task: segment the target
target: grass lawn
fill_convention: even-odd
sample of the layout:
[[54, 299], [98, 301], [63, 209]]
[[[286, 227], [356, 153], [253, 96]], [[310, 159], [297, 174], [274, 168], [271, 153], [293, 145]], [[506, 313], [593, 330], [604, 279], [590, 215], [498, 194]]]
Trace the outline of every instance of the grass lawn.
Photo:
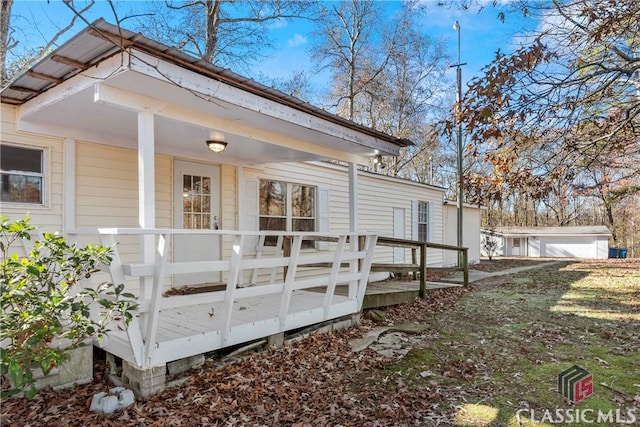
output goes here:
[[[622, 411], [620, 421], [633, 421], [630, 409], [637, 419], [632, 425], [640, 425], [640, 262], [631, 260], [603, 260], [601, 261], [565, 262], [515, 275], [488, 279], [473, 285], [473, 290], [461, 299], [449, 310], [428, 320], [432, 338], [410, 352], [404, 359], [386, 368], [386, 375], [399, 375], [410, 388], [429, 387], [438, 391], [457, 412], [454, 423], [459, 426], [533, 426], [562, 425], [556, 411], [561, 410], [565, 419], [581, 410], [589, 426], [614, 426], [616, 410]], [[593, 375], [593, 395], [575, 404], [562, 397], [557, 390], [557, 375], [573, 365], [579, 365]], [[597, 410], [607, 414], [612, 410], [613, 419], [597, 420]]]

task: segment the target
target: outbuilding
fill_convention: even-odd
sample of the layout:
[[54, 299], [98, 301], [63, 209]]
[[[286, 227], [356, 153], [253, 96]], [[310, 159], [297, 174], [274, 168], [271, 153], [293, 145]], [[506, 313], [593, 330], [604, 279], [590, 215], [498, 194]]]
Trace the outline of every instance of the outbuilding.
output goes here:
[[[556, 227], [537, 227], [523, 228], [501, 227], [493, 229], [483, 229], [481, 233], [483, 242], [489, 239], [497, 239], [497, 247], [493, 255], [510, 256], [537, 257], [597, 258], [602, 259], [608, 257], [608, 241], [611, 233], [606, 226], [560, 226]], [[486, 245], [482, 244], [482, 256], [488, 256]]]

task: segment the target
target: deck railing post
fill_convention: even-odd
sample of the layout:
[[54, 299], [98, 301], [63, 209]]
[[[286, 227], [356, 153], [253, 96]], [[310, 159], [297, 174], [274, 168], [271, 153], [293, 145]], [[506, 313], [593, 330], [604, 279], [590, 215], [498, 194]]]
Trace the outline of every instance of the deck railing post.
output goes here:
[[468, 258], [468, 249], [466, 248], [462, 248], [462, 257], [463, 267], [464, 287], [468, 287], [469, 283], [469, 279]]
[[363, 262], [359, 271], [360, 277], [359, 281], [357, 282], [358, 286], [356, 294], [358, 309], [361, 310], [362, 308], [369, 275], [377, 242], [377, 235], [366, 235], [364, 241], [364, 248], [365, 252]]
[[160, 302], [162, 295], [163, 280], [166, 268], [168, 255], [167, 253], [168, 243], [168, 239], [166, 234], [160, 234], [158, 242], [155, 260], [153, 280], [149, 309], [149, 315], [147, 321], [145, 339], [146, 337], [144, 360], [144, 366], [153, 365], [152, 360], [156, 342], [156, 336], [158, 327], [160, 307]]
[[[411, 250], [412, 259], [412, 263], [413, 265], [417, 264], [417, 251], [416, 247], [412, 247]], [[411, 273], [413, 277], [413, 281], [417, 279], [417, 273], [418, 272], [414, 271]], [[421, 250], [423, 250], [423, 248], [421, 245]], [[404, 261], [404, 257], [403, 255], [403, 259]], [[422, 258], [422, 253], [421, 256]]]
[[346, 245], [347, 235], [343, 235], [339, 237], [329, 278], [329, 282], [325, 293], [324, 302], [324, 307], [325, 319], [327, 319], [329, 315], [331, 304], [335, 291], [337, 278], [340, 272], [341, 262]]
[[231, 322], [233, 311], [233, 304], [235, 294], [239, 280], [241, 265], [246, 238], [243, 234], [234, 236], [234, 243], [233, 243], [225, 294], [224, 303], [223, 324], [221, 330], [221, 338], [223, 345], [226, 345], [228, 341], [228, 336], [231, 329]]
[[[292, 236], [284, 236], [284, 239], [282, 243], [283, 255], [284, 258], [289, 258], [291, 255]], [[288, 267], [284, 265], [283, 270], [283, 277], [286, 278], [288, 273]]]
[[284, 283], [283, 295], [281, 300], [281, 304], [279, 312], [280, 332], [284, 331], [289, 310], [297, 268], [300, 251], [303, 238], [300, 234], [293, 238], [293, 244], [288, 245], [290, 253], [287, 271]]
[[426, 274], [427, 252], [427, 244], [420, 244], [420, 283], [419, 298], [425, 298], [426, 294]]
[[[145, 359], [143, 355], [144, 349], [143, 328], [146, 323], [147, 313], [140, 313], [139, 316], [134, 316], [131, 322], [126, 329], [133, 354], [137, 364], [142, 366]], [[116, 285], [125, 284], [126, 282], [123, 266], [119, 253], [114, 234], [99, 234], [101, 245], [112, 248], [112, 260], [108, 268], [112, 283]]]

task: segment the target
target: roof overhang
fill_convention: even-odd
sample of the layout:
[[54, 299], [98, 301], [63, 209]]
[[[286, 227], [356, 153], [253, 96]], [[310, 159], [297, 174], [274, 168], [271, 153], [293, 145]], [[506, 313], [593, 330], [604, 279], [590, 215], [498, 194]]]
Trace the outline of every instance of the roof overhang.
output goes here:
[[497, 235], [502, 237], [513, 238], [540, 237], [607, 237], [613, 234], [607, 230], [597, 231], [599, 230], [591, 231], [587, 231], [557, 230], [546, 230], [543, 228], [538, 230], [497, 230], [482, 229], [481, 233]]
[[[376, 131], [338, 117], [291, 97], [196, 59], [136, 34], [122, 30], [122, 38], [117, 33], [118, 28], [98, 20], [48, 56], [2, 90], [2, 102], [18, 105], [17, 128], [22, 130], [132, 148], [137, 146], [137, 112], [153, 111], [155, 119], [155, 152], [225, 163], [252, 165], [275, 162], [327, 160], [332, 159], [364, 164], [371, 155], [398, 155], [400, 149], [412, 143]], [[208, 151], [205, 142], [214, 135], [222, 135], [228, 143], [226, 151], [215, 155]]]

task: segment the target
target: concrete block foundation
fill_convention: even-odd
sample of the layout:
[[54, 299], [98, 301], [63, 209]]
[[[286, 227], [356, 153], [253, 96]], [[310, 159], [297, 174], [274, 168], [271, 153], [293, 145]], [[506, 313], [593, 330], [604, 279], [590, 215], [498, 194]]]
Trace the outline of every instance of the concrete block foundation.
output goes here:
[[143, 397], [148, 397], [165, 389], [166, 375], [166, 364], [149, 367], [140, 367], [123, 360], [122, 371], [122, 382], [124, 386], [132, 390], [136, 396]]
[[70, 358], [59, 366], [55, 368], [45, 377], [40, 369], [34, 370], [34, 377], [36, 378], [35, 389], [41, 389], [50, 386], [55, 389], [70, 387], [80, 384], [85, 384], [90, 383], [93, 379], [93, 347], [91, 344], [66, 351]]

